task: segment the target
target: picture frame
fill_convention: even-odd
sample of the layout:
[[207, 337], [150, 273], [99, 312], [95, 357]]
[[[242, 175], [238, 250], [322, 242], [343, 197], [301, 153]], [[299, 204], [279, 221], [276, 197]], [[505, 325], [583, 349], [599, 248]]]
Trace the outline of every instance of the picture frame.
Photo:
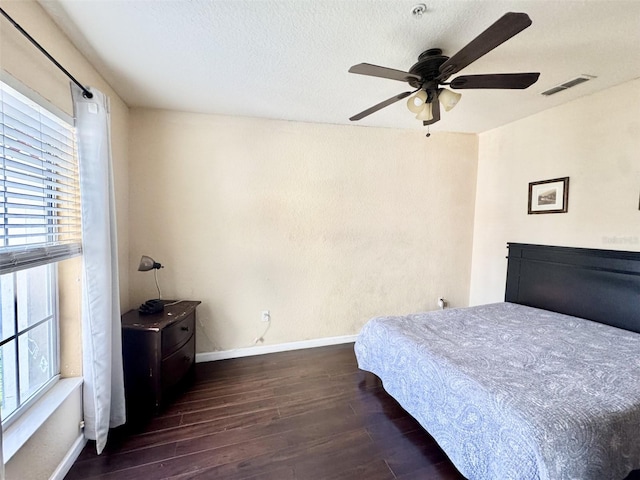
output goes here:
[[529, 182], [528, 209], [528, 214], [566, 213], [568, 209], [569, 177], [564, 177], [549, 180]]

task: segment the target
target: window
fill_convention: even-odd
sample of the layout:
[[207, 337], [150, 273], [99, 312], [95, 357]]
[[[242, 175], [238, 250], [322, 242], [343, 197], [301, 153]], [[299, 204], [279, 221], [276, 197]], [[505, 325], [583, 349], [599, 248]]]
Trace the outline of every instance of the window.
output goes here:
[[57, 334], [57, 323], [55, 265], [50, 264], [7, 274], [0, 276], [0, 290], [2, 311], [0, 365], [2, 381], [0, 385], [2, 419], [9, 418], [20, 406], [24, 404], [58, 375]]
[[58, 288], [56, 262], [81, 253], [78, 171], [74, 129], [71, 124], [0, 81], [0, 315], [0, 394], [2, 425], [6, 426], [59, 377], [58, 322]]

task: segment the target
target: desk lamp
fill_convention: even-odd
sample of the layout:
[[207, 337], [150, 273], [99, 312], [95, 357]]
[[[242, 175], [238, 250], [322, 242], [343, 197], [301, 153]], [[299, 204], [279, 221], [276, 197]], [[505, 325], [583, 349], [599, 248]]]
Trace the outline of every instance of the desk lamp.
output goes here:
[[156, 313], [163, 310], [164, 306], [161, 298], [162, 298], [157, 276], [157, 269], [164, 268], [161, 264], [157, 262], [149, 256], [143, 255], [139, 264], [138, 271], [146, 271], [153, 270], [155, 282], [158, 293], [158, 300], [149, 300], [141, 305], [139, 309], [140, 313]]

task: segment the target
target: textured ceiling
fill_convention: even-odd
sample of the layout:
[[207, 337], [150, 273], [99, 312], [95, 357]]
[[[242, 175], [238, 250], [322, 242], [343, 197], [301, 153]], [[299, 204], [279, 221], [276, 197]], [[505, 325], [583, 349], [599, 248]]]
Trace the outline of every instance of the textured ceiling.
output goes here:
[[[527, 90], [465, 90], [459, 104], [451, 112], [442, 112], [442, 120], [430, 128], [435, 131], [481, 132], [640, 76], [640, 1], [553, 0], [503, 1], [422, 0], [428, 9], [421, 19], [412, 18], [411, 9], [419, 1], [379, 0], [39, 0], [42, 5], [129, 106], [135, 106], [335, 124], [349, 124], [348, 117], [409, 88], [398, 81], [348, 74], [350, 65], [366, 62], [407, 71], [424, 49], [439, 47], [450, 57], [507, 11], [529, 13], [533, 25], [463, 70], [461, 74], [541, 71], [540, 80]], [[358, 125], [424, 129], [401, 101], [360, 121]], [[598, 78], [548, 98], [539, 93], [582, 74], [594, 75]]]

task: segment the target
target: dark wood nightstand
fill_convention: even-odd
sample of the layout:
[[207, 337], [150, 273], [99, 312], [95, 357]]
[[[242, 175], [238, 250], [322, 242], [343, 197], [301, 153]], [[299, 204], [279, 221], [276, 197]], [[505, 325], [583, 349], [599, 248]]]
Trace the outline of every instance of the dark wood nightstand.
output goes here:
[[[135, 423], [153, 414], [157, 414], [171, 396], [181, 390], [182, 385], [193, 375], [195, 363], [195, 331], [196, 309], [201, 301], [181, 301], [172, 305], [165, 305], [164, 311], [149, 315], [142, 315], [136, 310], [131, 310], [122, 316], [122, 331], [125, 393], [127, 404], [128, 423]], [[167, 299], [166, 304], [174, 303]]]

